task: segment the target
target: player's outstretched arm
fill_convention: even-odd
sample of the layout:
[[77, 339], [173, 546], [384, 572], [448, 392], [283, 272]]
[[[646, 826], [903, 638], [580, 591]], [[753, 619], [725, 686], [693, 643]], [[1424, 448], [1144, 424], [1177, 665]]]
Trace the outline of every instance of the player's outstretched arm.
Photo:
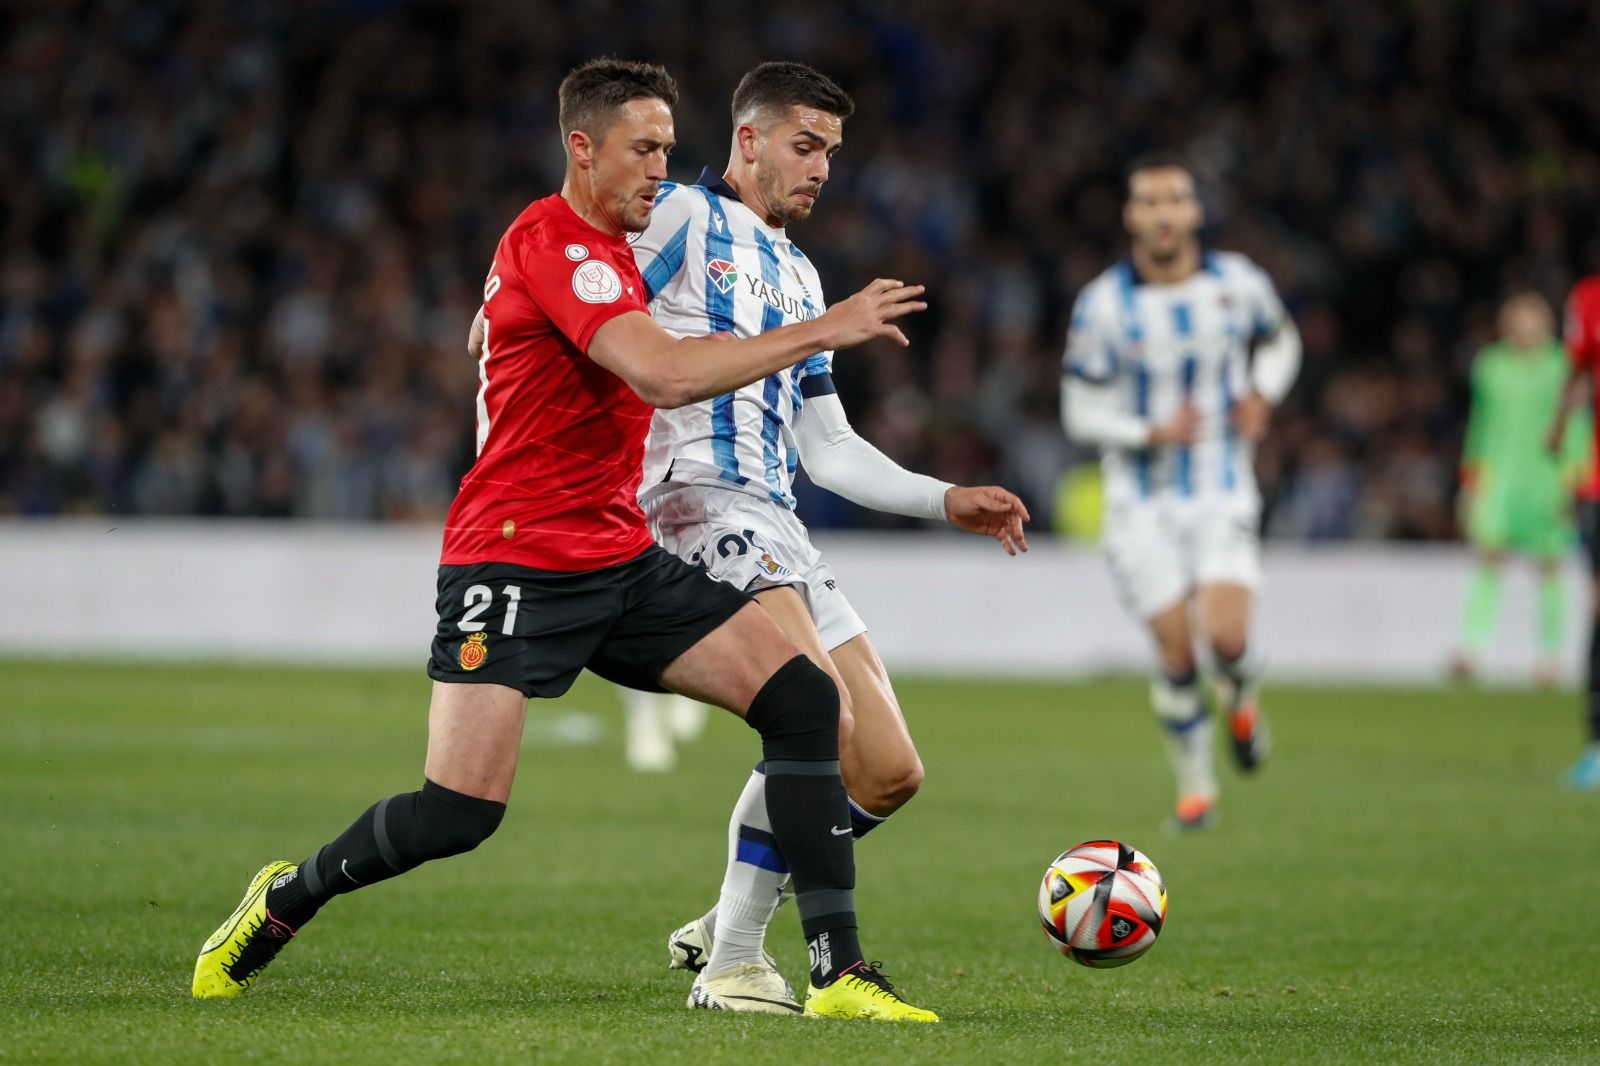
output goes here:
[[855, 346], [883, 336], [903, 346], [909, 343], [895, 323], [902, 316], [927, 308], [919, 299], [925, 288], [890, 279], [877, 279], [843, 302], [834, 305], [816, 319], [783, 327], [750, 338], [732, 339], [725, 335], [676, 339], [642, 312], [627, 312], [608, 321], [595, 331], [586, 354], [627, 382], [642, 399], [657, 408], [673, 408], [722, 395], [789, 368], [818, 352]]
[[800, 385], [807, 399], [795, 429], [797, 451], [809, 477], [819, 486], [870, 509], [924, 519], [943, 519], [968, 532], [995, 537], [1012, 556], [1028, 549], [1021, 525], [1031, 517], [1019, 497], [997, 486], [961, 487], [904, 469], [855, 432], [832, 385], [831, 376], [824, 374], [805, 377]]
[[1063, 378], [1061, 398], [1061, 421], [1066, 435], [1075, 442], [1107, 448], [1139, 449], [1162, 446], [1192, 444], [1199, 436], [1200, 420], [1195, 408], [1186, 404], [1167, 422], [1155, 423], [1119, 409], [1113, 389], [1107, 385], [1089, 382], [1070, 375]]
[[1551, 456], [1558, 457], [1563, 455], [1566, 443], [1568, 424], [1573, 411], [1577, 408], [1591, 385], [1591, 372], [1589, 366], [1573, 363], [1569, 369], [1554, 417], [1546, 435], [1545, 446]]

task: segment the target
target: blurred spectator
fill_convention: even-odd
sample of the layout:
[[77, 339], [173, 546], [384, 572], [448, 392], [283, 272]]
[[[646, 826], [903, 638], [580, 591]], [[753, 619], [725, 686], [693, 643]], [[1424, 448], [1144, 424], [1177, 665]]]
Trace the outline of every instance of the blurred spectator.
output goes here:
[[[1484, 0], [1471, 4], [1282, 0], [1195, 5], [1114, 0], [1029, 4], [934, 0], [816, 5], [800, 17], [771, 6], [716, 3], [694, 22], [663, 0], [562, 3], [77, 2], [15, 0], [0, 20], [0, 513], [110, 512], [410, 519], [439, 517], [471, 455], [475, 373], [462, 344], [493, 244], [522, 205], [560, 182], [554, 86], [575, 62], [600, 53], [660, 60], [680, 79], [678, 178], [725, 159], [728, 96], [743, 69], [776, 56], [815, 62], [859, 99], [822, 211], [796, 235], [836, 295], [884, 273], [929, 282], [934, 308], [911, 325], [911, 351], [875, 347], [840, 358], [838, 381], [864, 432], [897, 460], [957, 481], [1012, 483], [1047, 525], [1063, 470], [1081, 461], [1054, 425], [1056, 367], [1072, 294], [1121, 249], [1119, 169], [1126, 157], [1154, 145], [1184, 151], [1196, 164], [1217, 244], [1250, 254], [1272, 274], [1302, 323], [1307, 366], [1262, 455], [1269, 533], [1297, 538], [1448, 537], [1469, 356], [1488, 338], [1496, 296], [1521, 285], [1559, 301], [1575, 275], [1600, 268], [1600, 22], [1590, 0]], [[812, 525], [897, 522], [804, 490]], [[722, 26], [712, 50], [698, 27]]]

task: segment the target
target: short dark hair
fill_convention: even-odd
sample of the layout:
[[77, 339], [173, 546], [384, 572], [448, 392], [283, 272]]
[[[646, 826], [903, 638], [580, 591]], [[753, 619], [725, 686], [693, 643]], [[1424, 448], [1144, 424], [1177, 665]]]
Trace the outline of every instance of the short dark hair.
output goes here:
[[676, 83], [664, 67], [656, 64], [607, 58], [589, 60], [572, 70], [562, 81], [559, 88], [559, 125], [564, 141], [575, 129], [581, 129], [597, 140], [601, 140], [622, 106], [635, 99], [660, 98], [670, 107], [675, 106], [679, 97]]
[[1186, 159], [1178, 153], [1164, 150], [1157, 150], [1140, 154], [1129, 161], [1123, 171], [1123, 183], [1125, 197], [1131, 197], [1133, 179], [1137, 174], [1156, 169], [1178, 169], [1183, 171], [1193, 179], [1194, 173]]
[[771, 115], [792, 105], [811, 106], [845, 119], [853, 113], [855, 106], [849, 94], [827, 76], [807, 65], [793, 62], [770, 61], [762, 63], [745, 74], [734, 92], [731, 111], [734, 124], [749, 120], [759, 114]]

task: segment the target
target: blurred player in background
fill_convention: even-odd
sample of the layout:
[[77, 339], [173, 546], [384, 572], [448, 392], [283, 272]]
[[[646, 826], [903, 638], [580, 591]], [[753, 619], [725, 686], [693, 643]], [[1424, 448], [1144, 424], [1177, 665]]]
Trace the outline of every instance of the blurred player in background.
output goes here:
[[1285, 397], [1299, 369], [1300, 335], [1265, 273], [1243, 255], [1205, 250], [1198, 239], [1204, 216], [1191, 171], [1178, 156], [1154, 154], [1136, 159], [1128, 166], [1124, 223], [1132, 241], [1130, 258], [1112, 266], [1083, 289], [1074, 306], [1063, 368], [1062, 419], [1069, 437], [1101, 448], [1106, 501], [1103, 543], [1113, 580], [1127, 608], [1147, 626], [1156, 646], [1159, 670], [1151, 689], [1152, 704], [1166, 740], [1177, 783], [1176, 827], [1199, 828], [1212, 819], [1217, 797], [1211, 722], [1198, 671], [1196, 631], [1213, 656], [1234, 756], [1242, 770], [1255, 770], [1266, 756], [1268, 740], [1257, 692], [1260, 670], [1249, 636], [1252, 598], [1260, 583], [1259, 542], [1260, 500], [1253, 471], [1254, 446], [1266, 433], [1272, 409]]
[[676, 744], [694, 739], [702, 732], [708, 716], [707, 705], [675, 693], [658, 693], [618, 687], [617, 691], [624, 708], [625, 758], [632, 769], [642, 772], [668, 772], [675, 768], [677, 761]]
[[[650, 428], [640, 500], [657, 540], [670, 551], [756, 598], [842, 690], [846, 728], [841, 757], [852, 817], [831, 832], [861, 836], [914, 796], [924, 770], [883, 666], [860, 620], [796, 514], [792, 483], [798, 462], [818, 485], [875, 510], [950, 523], [965, 531], [996, 537], [1011, 553], [1026, 549], [1021, 526], [1029, 514], [1015, 495], [995, 487], [963, 488], [904, 470], [856, 434], [845, 415], [831, 377], [833, 353], [822, 349], [764, 380], [702, 403], [657, 413]], [[854, 103], [831, 79], [798, 63], [765, 63], [746, 74], [734, 94], [731, 156], [722, 177], [708, 167], [695, 185], [663, 184], [655, 215], [633, 247], [657, 321], [676, 335], [749, 337], [821, 314], [826, 306], [815, 266], [789, 239], [786, 226], [807, 219], [822, 189]], [[729, 821], [729, 860], [718, 904], [668, 938], [672, 966], [700, 971], [688, 1001], [689, 1007], [774, 1012], [794, 1009], [792, 992], [763, 949], [764, 936], [789, 876], [787, 858], [766, 817], [769, 763], [752, 773]], [[828, 994], [812, 991], [806, 1003], [830, 1010]]]
[[1580, 280], [1568, 297], [1563, 332], [1570, 362], [1568, 377], [1558, 410], [1547, 437], [1546, 447], [1554, 456], [1563, 453], [1567, 443], [1567, 421], [1586, 393], [1596, 408], [1593, 423], [1597, 441], [1589, 476], [1584, 480], [1578, 493], [1579, 517], [1593, 581], [1592, 614], [1586, 682], [1587, 742], [1582, 756], [1566, 777], [1569, 786], [1586, 791], [1600, 790], [1600, 390], [1596, 389], [1596, 374], [1600, 367], [1600, 274]]
[[1458, 680], [1473, 680], [1493, 634], [1500, 603], [1503, 565], [1508, 552], [1532, 557], [1538, 569], [1538, 659], [1534, 677], [1541, 686], [1554, 685], [1558, 670], [1557, 657], [1566, 622], [1566, 593], [1559, 566], [1576, 539], [1570, 497], [1587, 464], [1590, 444], [1587, 425], [1569, 425], [1558, 454], [1546, 451], [1546, 433], [1560, 405], [1568, 364], [1554, 337], [1552, 312], [1543, 298], [1533, 293], [1515, 293], [1500, 311], [1500, 340], [1478, 352], [1473, 364], [1471, 406], [1461, 465], [1462, 507], [1468, 538], [1478, 556], [1478, 566], [1469, 583], [1464, 612], [1461, 647], [1451, 671]]
[[853, 897], [855, 874], [847, 797], [839, 772], [839, 688], [748, 597], [654, 545], [636, 499], [651, 410], [715, 396], [785, 369], [817, 350], [884, 336], [905, 341], [892, 320], [919, 308], [918, 288], [882, 278], [813, 320], [744, 340], [675, 339], [652, 320], [626, 235], [644, 230], [656, 204], [674, 139], [675, 83], [659, 66], [600, 59], [572, 71], [560, 86], [560, 123], [568, 163], [561, 192], [530, 203], [500, 239], [483, 293], [476, 455], [446, 519], [437, 595], [438, 621], [427, 673], [434, 679], [422, 789], [382, 799], [303, 862], [272, 861], [255, 874], [241, 903], [200, 949], [192, 989], [198, 998], [230, 997], [245, 991], [280, 949], [331, 899], [474, 848], [498, 829], [511, 793], [529, 697], [559, 697], [584, 667], [633, 688], [670, 688], [728, 707], [759, 733], [769, 772], [768, 816], [794, 871], [797, 903], [813, 964], [811, 979], [847, 1017], [881, 1016], [885, 999], [900, 1003], [861, 953]]

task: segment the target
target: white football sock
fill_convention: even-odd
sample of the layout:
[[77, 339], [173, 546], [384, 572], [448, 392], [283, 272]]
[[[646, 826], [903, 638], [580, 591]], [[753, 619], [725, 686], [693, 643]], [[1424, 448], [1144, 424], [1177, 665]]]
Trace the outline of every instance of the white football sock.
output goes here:
[[1151, 702], [1162, 730], [1180, 799], [1198, 795], [1214, 796], [1218, 793], [1213, 762], [1212, 724], [1201, 694], [1197, 675], [1177, 683], [1166, 677], [1157, 677], [1151, 684]]
[[718, 971], [743, 962], [761, 963], [765, 932], [778, 906], [782, 890], [789, 880], [788, 868], [776, 846], [766, 808], [765, 775], [759, 768], [750, 776], [736, 804], [730, 821], [728, 861], [715, 915], [712, 945], [706, 971]]

